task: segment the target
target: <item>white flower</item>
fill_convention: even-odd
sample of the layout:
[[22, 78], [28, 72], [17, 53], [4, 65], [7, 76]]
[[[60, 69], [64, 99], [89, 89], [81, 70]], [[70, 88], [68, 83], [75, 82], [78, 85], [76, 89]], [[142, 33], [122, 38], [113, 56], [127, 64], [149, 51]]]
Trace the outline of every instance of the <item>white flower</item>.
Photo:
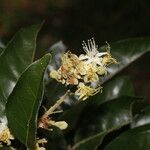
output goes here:
[[103, 58], [101, 57], [108, 54], [107, 52], [100, 52], [98, 51], [98, 47], [95, 43], [95, 41], [93, 37], [92, 39], [88, 40], [87, 45], [85, 41], [84, 40], [82, 44], [83, 48], [83, 50], [87, 53], [84, 55], [85, 54], [81, 54], [79, 57], [79, 59], [84, 61], [88, 64], [89, 64], [93, 63], [101, 66], [103, 65], [102, 62]]

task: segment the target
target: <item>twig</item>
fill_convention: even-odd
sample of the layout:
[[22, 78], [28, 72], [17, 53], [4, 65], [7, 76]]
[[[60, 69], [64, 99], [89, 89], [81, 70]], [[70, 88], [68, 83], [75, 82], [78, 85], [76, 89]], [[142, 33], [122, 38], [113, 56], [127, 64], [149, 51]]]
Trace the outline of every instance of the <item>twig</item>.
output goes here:
[[68, 95], [70, 91], [68, 90], [62, 97], [61, 96], [59, 100], [57, 100], [57, 101], [53, 106], [49, 108], [50, 109], [45, 112], [45, 113], [42, 117], [42, 118], [46, 118], [50, 115], [54, 113], [54, 112], [64, 101]]

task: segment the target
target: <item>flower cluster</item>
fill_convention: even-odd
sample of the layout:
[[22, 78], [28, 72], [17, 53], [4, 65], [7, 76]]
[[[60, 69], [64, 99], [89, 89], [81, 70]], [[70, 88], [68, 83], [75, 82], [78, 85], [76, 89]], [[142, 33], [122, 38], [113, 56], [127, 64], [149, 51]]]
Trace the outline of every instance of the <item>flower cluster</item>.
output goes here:
[[51, 71], [50, 76], [51, 78], [55, 79], [59, 82], [66, 85], [75, 85], [76, 87], [75, 95], [79, 97], [79, 99], [84, 100], [86, 100], [89, 96], [93, 96], [94, 95], [100, 91], [102, 87], [99, 85], [95, 87], [92, 87], [93, 83], [99, 83], [101, 77], [106, 75], [108, 70], [107, 68], [109, 64], [116, 63], [117, 63], [116, 59], [113, 58], [110, 52], [110, 47], [108, 43], [107, 46], [107, 51], [105, 52], [100, 52], [98, 51], [98, 47], [95, 43], [94, 38], [88, 40], [87, 44], [83, 41], [82, 47], [86, 54], [82, 54], [79, 56], [75, 55], [70, 52], [65, 53], [62, 57], [62, 64], [58, 70], [55, 70]]
[[11, 134], [9, 129], [7, 125], [7, 119], [5, 118], [3, 119], [1, 119], [0, 126], [0, 147], [4, 146], [2, 145], [4, 144], [11, 145], [11, 140], [15, 139], [14, 138], [12, 134]]

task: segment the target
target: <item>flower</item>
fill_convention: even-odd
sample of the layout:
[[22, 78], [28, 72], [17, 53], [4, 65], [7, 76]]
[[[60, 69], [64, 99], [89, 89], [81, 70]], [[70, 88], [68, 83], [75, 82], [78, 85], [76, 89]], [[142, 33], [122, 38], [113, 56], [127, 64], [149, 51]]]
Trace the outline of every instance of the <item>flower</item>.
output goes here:
[[89, 64], [88, 65], [87, 64], [85, 68], [86, 70], [86, 74], [84, 76], [84, 82], [87, 83], [92, 82], [90, 83], [94, 82], [98, 82], [99, 80], [99, 76], [98, 78], [97, 72], [98, 70], [96, 69], [98, 69], [95, 65]]
[[[62, 58], [62, 64], [58, 70], [57, 71], [55, 70], [51, 71], [50, 76], [63, 84], [69, 85], [69, 84], [73, 85], [77, 85], [78, 83], [78, 79], [82, 78], [81, 77], [81, 76], [84, 72], [81, 68], [82, 63], [79, 59], [76, 55], [71, 53], [72, 52], [67, 52]], [[82, 70], [81, 74], [79, 71], [80, 70]], [[81, 64], [79, 63], [81, 62]]]
[[79, 60], [85, 61], [87, 64], [92, 64], [90, 63], [98, 65], [102, 65], [102, 56], [107, 55], [107, 52], [101, 52], [101, 54], [98, 50], [98, 47], [95, 43], [95, 41], [93, 37], [92, 39], [88, 40], [88, 44], [87, 45], [85, 41], [84, 40], [82, 44], [83, 48], [83, 49], [86, 53], [87, 54], [82, 54], [79, 56]]
[[103, 75], [107, 75], [107, 68], [104, 66], [98, 66], [97, 69], [97, 74], [102, 76]]
[[50, 74], [51, 78], [52, 78], [58, 81], [58, 82], [62, 82], [63, 85], [65, 82], [65, 80], [62, 80], [61, 74], [57, 71], [55, 70], [51, 71]]
[[102, 65], [104, 65], [105, 66], [113, 63], [114, 64], [118, 63], [117, 62], [115, 58], [114, 59], [109, 51], [107, 54], [107, 55], [104, 56], [102, 60]]
[[86, 100], [89, 96], [92, 96], [96, 94], [100, 91], [101, 87], [95, 88], [89, 87], [91, 86], [86, 86], [85, 84], [80, 82], [78, 86], [78, 88], [75, 93], [76, 96], [79, 96], [79, 100], [84, 100], [82, 101]]
[[1, 118], [0, 123], [0, 145], [1, 147], [3, 143], [8, 144], [6, 145], [11, 145], [11, 140], [15, 139], [14, 138], [12, 134], [11, 134], [9, 129], [7, 125], [7, 118], [5, 117], [3, 118]]
[[[38, 139], [36, 143], [36, 149], [34, 150], [46, 150], [43, 146], [46, 142], [47, 144], [47, 140], [44, 138], [42, 139]], [[42, 146], [38, 146], [41, 144], [42, 144]]]
[[[50, 125], [51, 126], [55, 126], [59, 128], [61, 130], [65, 130], [68, 126], [68, 124], [64, 121], [54, 121], [49, 117], [45, 117], [47, 118], [41, 118], [41, 119], [38, 124], [38, 127], [43, 128], [49, 130]], [[51, 128], [50, 130], [52, 130]]]
[[2, 143], [6, 143], [7, 145], [11, 145], [11, 140], [15, 139], [14, 138], [10, 132], [9, 128], [4, 129], [2, 132], [1, 130], [0, 137], [0, 145], [2, 145]]

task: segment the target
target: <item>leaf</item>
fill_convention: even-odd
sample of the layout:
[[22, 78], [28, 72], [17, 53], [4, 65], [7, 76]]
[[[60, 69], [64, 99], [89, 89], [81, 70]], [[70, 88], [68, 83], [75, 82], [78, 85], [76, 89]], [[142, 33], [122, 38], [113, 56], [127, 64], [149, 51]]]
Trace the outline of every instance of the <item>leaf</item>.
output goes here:
[[102, 133], [100, 133], [96, 135], [90, 137], [86, 139], [81, 141], [82, 142], [79, 142], [72, 147], [71, 150], [88, 150], [86, 149], [91, 150], [98, 148], [99, 144], [101, 144], [105, 135], [106, 135], [106, 132]]
[[[69, 125], [67, 129], [67, 131], [72, 130], [76, 125], [79, 120], [80, 117], [84, 108], [88, 106], [98, 107], [101, 103], [117, 98], [121, 96], [134, 96], [134, 92], [132, 82], [131, 84], [130, 80], [128, 76], [119, 76], [121, 77], [116, 77], [111, 80], [105, 84], [103, 88], [103, 92], [98, 94], [94, 96], [90, 99], [88, 101], [82, 102], [79, 103], [71, 107], [69, 110], [65, 111], [61, 117], [61, 120], [65, 120]], [[73, 116], [75, 117], [72, 117]]]
[[94, 106], [94, 104], [98, 106], [99, 104], [100, 106], [100, 104], [113, 99], [117, 98], [121, 96], [134, 96], [134, 88], [130, 79], [128, 76], [122, 75], [123, 76], [118, 76], [114, 78], [110, 81], [105, 83], [103, 86], [103, 92], [101, 93], [99, 93], [93, 97], [91, 101], [89, 101], [90, 104], [89, 105], [93, 104]]
[[67, 148], [67, 144], [64, 136], [63, 131], [58, 128], [54, 126], [52, 126], [52, 132], [50, 131], [44, 130], [44, 131], [42, 130], [41, 132], [43, 136], [43, 137], [47, 139], [48, 143], [47, 143], [45, 148], [47, 149], [45, 150], [66, 150]]
[[69, 109], [67, 110], [60, 116], [59, 120], [65, 120], [69, 125], [66, 130], [66, 132], [70, 132], [69, 131], [74, 129], [76, 126], [82, 113], [82, 112], [86, 105], [87, 104], [86, 101], [85, 102], [81, 102], [76, 104]]
[[4, 49], [0, 47], [0, 56], [4, 50]]
[[131, 125], [132, 128], [138, 127], [143, 125], [150, 124], [150, 106], [147, 107], [141, 111], [141, 113], [136, 116], [133, 121]]
[[0, 55], [1, 55], [5, 47], [0, 38]]
[[[108, 131], [112, 131], [121, 127], [131, 122], [132, 118], [132, 105], [135, 99], [136, 98], [128, 97], [120, 97], [120, 98], [113, 100], [107, 102], [100, 105], [96, 110], [92, 108], [92, 106], [85, 109], [81, 118], [79, 127], [77, 130], [75, 137], [75, 142], [78, 142], [86, 138], [88, 138], [91, 136], [92, 136], [96, 135], [105, 131], [108, 132]], [[86, 131], [88, 132], [85, 132]]]
[[62, 41], [60, 41], [56, 43], [50, 47], [49, 51], [52, 55], [52, 60], [48, 66], [48, 68], [51, 72], [52, 69], [58, 69], [61, 63], [61, 58], [63, 54], [64, 54], [66, 50], [66, 46], [64, 45]]
[[18, 139], [30, 149], [34, 149], [35, 143], [36, 134], [37, 126], [37, 116], [39, 107], [41, 103], [41, 101], [43, 94], [43, 79], [44, 73], [50, 59], [50, 55], [48, 54], [44, 56], [44, 57], [30, 65], [21, 76], [18, 81], [13, 91], [9, 97], [6, 106], [6, 112], [8, 120], [8, 125], [13, 135]]
[[35, 51], [36, 45], [36, 40], [37, 34], [41, 26], [42, 25], [35, 25], [30, 27], [22, 29], [17, 33], [15, 35], [9, 43], [3, 52], [0, 57], [0, 67], [2, 71], [0, 73], [0, 109], [2, 113], [4, 111], [6, 102], [8, 97], [12, 91], [17, 81], [22, 73], [26, 68], [28, 65], [32, 63]]
[[[111, 52], [113, 57], [117, 59], [119, 63], [118, 65], [112, 65], [109, 69], [110, 75], [105, 78], [103, 82], [105, 82], [111, 78], [119, 72], [124, 69], [134, 61], [136, 60], [147, 52], [150, 51], [150, 38], [146, 37], [148, 38], [133, 38], [125, 40], [123, 40], [110, 44], [111, 48]], [[104, 51], [102, 50], [105, 49], [105, 46], [104, 46], [100, 48], [100, 51]]]
[[150, 146], [150, 124], [142, 126], [132, 129], [131, 129], [125, 132], [119, 136], [107, 145], [104, 149], [105, 150], [123, 150], [121, 149], [126, 150], [149, 150]]

